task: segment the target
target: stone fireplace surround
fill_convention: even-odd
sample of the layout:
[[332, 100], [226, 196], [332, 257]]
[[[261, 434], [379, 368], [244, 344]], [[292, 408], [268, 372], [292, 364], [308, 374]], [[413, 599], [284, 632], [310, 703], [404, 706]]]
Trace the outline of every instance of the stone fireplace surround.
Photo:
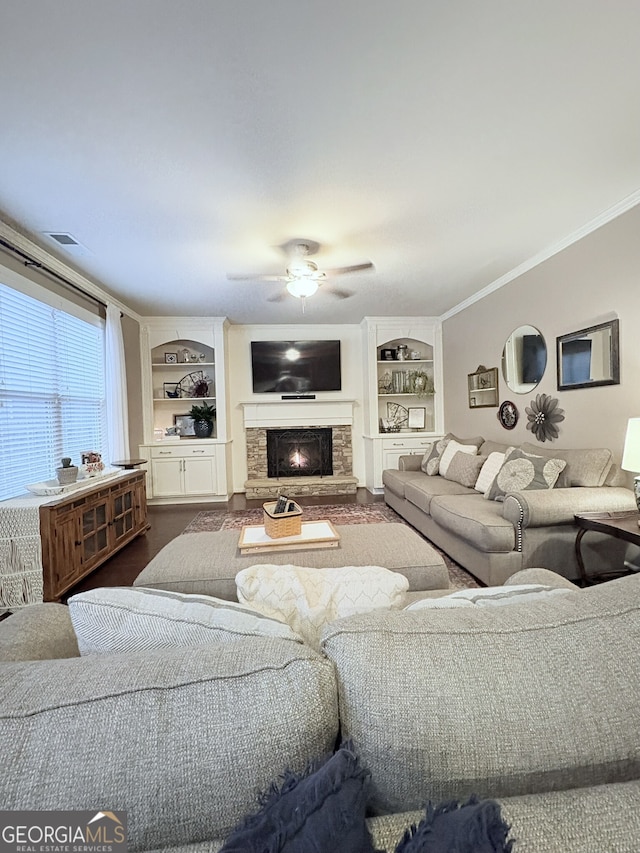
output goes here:
[[[244, 404], [244, 419], [247, 455], [247, 479], [245, 489], [247, 499], [267, 499], [277, 497], [280, 493], [292, 496], [310, 496], [356, 494], [357, 478], [353, 476], [352, 430], [353, 416], [353, 401], [323, 401], [278, 401]], [[328, 476], [269, 478], [267, 468], [267, 428], [285, 428], [298, 429], [332, 427], [332, 456], [333, 474]]]

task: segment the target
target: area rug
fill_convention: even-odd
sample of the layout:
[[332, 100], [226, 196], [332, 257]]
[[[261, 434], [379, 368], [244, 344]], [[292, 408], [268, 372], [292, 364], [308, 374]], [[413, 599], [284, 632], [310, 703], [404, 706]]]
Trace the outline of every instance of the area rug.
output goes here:
[[[336, 525], [379, 523], [408, 523], [391, 508], [382, 502], [372, 504], [344, 504], [303, 506], [304, 521], [328, 519]], [[263, 523], [263, 508], [230, 511], [224, 510], [203, 511], [197, 514], [185, 529], [182, 534], [225, 530], [238, 530], [247, 525], [259, 525]], [[443, 559], [448, 570], [452, 588], [479, 588], [480, 584], [471, 575], [425, 537], [423, 537]], [[419, 532], [412, 528], [420, 536]]]

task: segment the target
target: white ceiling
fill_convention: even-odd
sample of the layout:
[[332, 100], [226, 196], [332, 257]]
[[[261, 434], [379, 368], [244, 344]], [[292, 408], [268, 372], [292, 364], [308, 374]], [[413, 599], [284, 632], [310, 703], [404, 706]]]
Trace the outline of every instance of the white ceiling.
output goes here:
[[[68, 231], [88, 249], [82, 255], [55, 252], [141, 314], [220, 315], [236, 323], [353, 323], [365, 315], [442, 314], [640, 190], [640, 2], [628, 0], [304, 0], [3, 0], [0, 15], [0, 213], [49, 247], [44, 231]], [[296, 236], [321, 242], [316, 261], [330, 267], [372, 260], [377, 270], [340, 278], [336, 283], [355, 294], [339, 301], [323, 288], [308, 303], [303, 317], [299, 300], [267, 301], [282, 284], [228, 282], [226, 272], [282, 272], [286, 261], [276, 246]]]

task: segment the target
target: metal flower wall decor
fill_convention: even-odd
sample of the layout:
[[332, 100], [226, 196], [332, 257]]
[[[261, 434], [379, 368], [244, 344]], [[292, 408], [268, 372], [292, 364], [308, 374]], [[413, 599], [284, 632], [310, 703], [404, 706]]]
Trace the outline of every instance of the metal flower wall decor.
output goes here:
[[558, 399], [545, 394], [538, 394], [530, 406], [525, 407], [528, 419], [526, 428], [532, 432], [538, 441], [552, 440], [558, 437], [559, 431], [556, 424], [564, 420], [564, 410], [558, 407]]

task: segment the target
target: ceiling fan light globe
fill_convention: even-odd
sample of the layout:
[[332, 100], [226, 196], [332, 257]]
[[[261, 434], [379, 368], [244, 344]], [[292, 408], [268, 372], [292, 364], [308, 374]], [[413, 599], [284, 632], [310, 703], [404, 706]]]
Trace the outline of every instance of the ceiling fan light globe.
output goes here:
[[318, 282], [314, 280], [306, 278], [300, 278], [287, 282], [286, 287], [289, 293], [296, 298], [300, 298], [312, 296], [318, 290]]

